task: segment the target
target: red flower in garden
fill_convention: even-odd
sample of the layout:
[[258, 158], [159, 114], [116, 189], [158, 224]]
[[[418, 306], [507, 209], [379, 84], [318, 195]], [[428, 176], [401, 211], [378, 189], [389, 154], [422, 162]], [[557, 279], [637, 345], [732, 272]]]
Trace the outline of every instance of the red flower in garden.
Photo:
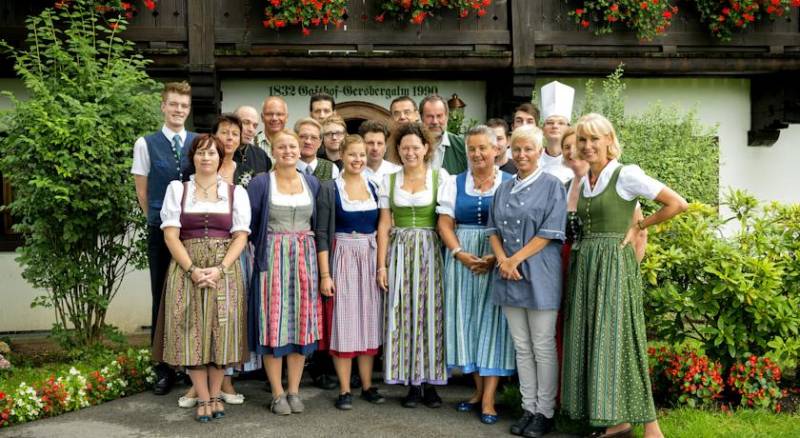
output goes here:
[[781, 0], [771, 0], [771, 4], [774, 6], [780, 6], [781, 4]]
[[648, 9], [649, 5], [647, 2], [642, 2], [640, 5], [641, 9], [646, 9], [644, 10]]
[[663, 15], [664, 18], [668, 20], [672, 18], [672, 14], [671, 12], [667, 10], [668, 11], [664, 11], [662, 15]]
[[123, 10], [127, 10], [131, 9], [131, 4], [126, 2], [121, 2], [120, 5], [121, 6]]
[[317, 17], [315, 17], [310, 20], [312, 25], [317, 26], [319, 26], [321, 19]]
[[726, 15], [726, 16], [730, 14], [730, 8], [726, 7], [723, 7], [721, 11], [722, 15]]
[[281, 0], [270, 0], [270, 2], [272, 6], [277, 8], [278, 7], [281, 5]]
[[425, 19], [427, 15], [427, 13], [422, 11], [416, 11], [412, 16], [411, 21], [412, 23], [417, 24], [421, 24]]
[[276, 28], [282, 28], [286, 26], [286, 21], [284, 20], [275, 20], [275, 24], [274, 22]]
[[464, 18], [468, 16], [469, 12], [469, 11], [465, 9], [461, 9], [463, 10], [460, 10], [459, 15], [460, 18]]
[[614, 3], [616, 4], [613, 4], [608, 8], [612, 11], [617, 12], [619, 8], [618, 4]]
[[585, 28], [588, 28], [590, 24], [590, 22], [586, 20], [582, 20], [580, 23], [581, 26]]
[[150, 10], [154, 10], [156, 6], [155, 1], [151, 0], [144, 0], [144, 4], [147, 9]]
[[491, 0], [483, 0], [481, 4], [482, 7], [489, 7], [491, 4]]
[[374, 18], [375, 21], [379, 23], [383, 23], [385, 19], [385, 13], [382, 13]]
[[272, 20], [263, 20], [262, 23], [263, 27], [267, 28], [271, 28], [272, 26]]
[[405, 10], [409, 10], [410, 9], [412, 4], [412, 0], [401, 0], [401, 8], [402, 6]]
[[792, 0], [791, 2], [791, 6], [794, 7], [800, 7], [800, 0]]
[[302, 32], [303, 36], [307, 36], [311, 34], [310, 30], [305, 27], [302, 27]]
[[116, 22], [109, 24], [110, 29], [114, 30], [115, 32], [118, 28], [119, 26], [120, 25]]
[[575, 10], [575, 14], [579, 16], [583, 15], [584, 11], [584, 9], [579, 8]]
[[484, 9], [480, 9], [477, 11], [477, 15], [480, 17], [484, 16], [486, 14], [486, 10]]

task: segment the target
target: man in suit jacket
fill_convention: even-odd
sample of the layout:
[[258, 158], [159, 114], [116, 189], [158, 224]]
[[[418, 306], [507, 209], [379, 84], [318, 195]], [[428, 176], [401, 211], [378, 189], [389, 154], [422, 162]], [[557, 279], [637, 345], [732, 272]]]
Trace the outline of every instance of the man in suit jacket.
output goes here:
[[467, 160], [463, 136], [447, 132], [448, 114], [447, 104], [441, 96], [434, 94], [425, 97], [419, 105], [422, 115], [422, 122], [432, 136], [433, 146], [435, 148], [432, 163], [434, 169], [443, 168], [452, 175], [464, 172], [467, 168]]

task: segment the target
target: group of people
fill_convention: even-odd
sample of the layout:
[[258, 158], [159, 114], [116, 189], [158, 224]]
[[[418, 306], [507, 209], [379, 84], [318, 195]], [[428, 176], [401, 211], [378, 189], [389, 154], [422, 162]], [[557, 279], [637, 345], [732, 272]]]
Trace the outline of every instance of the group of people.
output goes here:
[[[243, 403], [229, 376], [264, 367], [272, 395], [271, 412], [284, 416], [305, 411], [299, 388], [307, 356], [313, 356], [315, 385], [339, 387], [335, 408], [353, 409], [353, 387], [361, 386], [360, 399], [377, 404], [386, 400], [372, 380], [375, 358], [382, 357], [384, 383], [409, 387], [402, 406], [442, 406], [435, 386], [446, 385], [454, 370], [474, 375], [474, 395], [455, 406], [461, 412], [479, 412], [482, 423], [496, 423], [495, 392], [502, 377], [518, 374], [524, 415], [511, 425], [511, 434], [537, 438], [553, 430], [559, 392], [561, 410], [574, 419], [588, 420], [604, 438], [630, 436], [632, 424], [645, 424], [646, 437], [660, 437], [648, 375], [640, 268], [647, 228], [679, 214], [687, 205], [679, 195], [635, 166], [618, 163], [621, 150], [612, 124], [600, 114], [586, 114], [571, 127], [573, 89], [555, 81], [542, 88], [542, 129], [538, 129], [539, 110], [531, 103], [516, 108], [511, 129], [502, 118], [470, 128], [463, 137], [447, 131], [448, 105], [439, 95], [428, 95], [418, 104], [409, 97], [399, 97], [390, 104], [391, 123], [367, 120], [351, 136], [330, 95], [312, 95], [308, 115], [287, 129], [288, 105], [279, 95], [266, 98], [260, 111], [246, 105], [219, 117], [210, 134], [187, 133], [184, 124], [190, 112], [191, 91], [187, 83], [168, 83], [162, 95], [163, 129], [135, 141], [133, 171], [139, 202], [148, 219], [154, 356], [158, 362], [155, 393], [169, 393], [174, 368], [186, 370], [193, 388], [178, 401], [181, 406], [196, 407], [196, 420], [206, 422], [225, 416], [225, 404]], [[662, 208], [645, 218], [636, 201], [641, 197], [659, 202]], [[324, 364], [331, 360], [338, 386]], [[282, 381], [285, 359], [287, 386]]]

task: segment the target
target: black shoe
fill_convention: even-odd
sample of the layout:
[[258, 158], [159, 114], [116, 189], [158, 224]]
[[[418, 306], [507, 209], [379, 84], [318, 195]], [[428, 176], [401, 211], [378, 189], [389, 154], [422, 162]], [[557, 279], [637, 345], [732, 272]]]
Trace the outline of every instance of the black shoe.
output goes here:
[[523, 416], [519, 419], [512, 425], [510, 429], [510, 433], [514, 435], [521, 436], [526, 427], [527, 427], [533, 418], [534, 414], [528, 411], [524, 411]]
[[335, 408], [342, 410], [352, 410], [352, 402], [353, 398], [351, 393], [346, 393], [344, 394], [340, 394], [337, 399], [335, 403]]
[[314, 386], [324, 390], [331, 390], [337, 388], [338, 384], [328, 375], [323, 374], [316, 377], [313, 382]]
[[374, 404], [382, 404], [386, 401], [385, 397], [378, 392], [378, 388], [375, 385], [366, 390], [362, 389], [360, 398]]
[[351, 388], [357, 389], [362, 387], [362, 382], [359, 375], [355, 374], [351, 376], [350, 383]]
[[528, 438], [538, 438], [542, 437], [549, 432], [553, 430], [555, 422], [553, 418], [546, 418], [542, 413], [537, 413], [523, 431], [521, 436]]
[[167, 395], [171, 391], [173, 384], [173, 380], [167, 375], [158, 376], [153, 388], [153, 393], [156, 395]]
[[430, 408], [437, 408], [441, 407], [442, 403], [442, 399], [438, 395], [434, 387], [430, 385], [426, 385], [424, 388], [424, 392], [423, 401], [426, 406]]
[[413, 385], [409, 387], [408, 393], [402, 400], [402, 406], [408, 408], [416, 408], [419, 403], [422, 402], [422, 391], [420, 386], [413, 386]]

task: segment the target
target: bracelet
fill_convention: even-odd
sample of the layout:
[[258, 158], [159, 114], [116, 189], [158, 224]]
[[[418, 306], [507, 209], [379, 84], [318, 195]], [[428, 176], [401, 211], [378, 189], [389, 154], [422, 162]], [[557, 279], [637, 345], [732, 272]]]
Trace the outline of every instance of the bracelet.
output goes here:
[[185, 272], [185, 274], [187, 277], [191, 277], [192, 273], [196, 270], [196, 267], [192, 264], [190, 264], [190, 266]]
[[462, 247], [459, 246], [451, 251], [451, 254], [453, 258], [456, 258], [457, 254], [463, 251]]
[[384, 272], [388, 269], [385, 267], [380, 267], [382, 268], [378, 268], [377, 271], [378, 272]]
[[324, 279], [325, 278], [330, 278], [330, 274], [327, 272], [323, 273], [322, 274], [321, 272], [320, 277]]
[[217, 266], [218, 270], [219, 268], [220, 278], [224, 278], [226, 274], [224, 265], [221, 263]]

